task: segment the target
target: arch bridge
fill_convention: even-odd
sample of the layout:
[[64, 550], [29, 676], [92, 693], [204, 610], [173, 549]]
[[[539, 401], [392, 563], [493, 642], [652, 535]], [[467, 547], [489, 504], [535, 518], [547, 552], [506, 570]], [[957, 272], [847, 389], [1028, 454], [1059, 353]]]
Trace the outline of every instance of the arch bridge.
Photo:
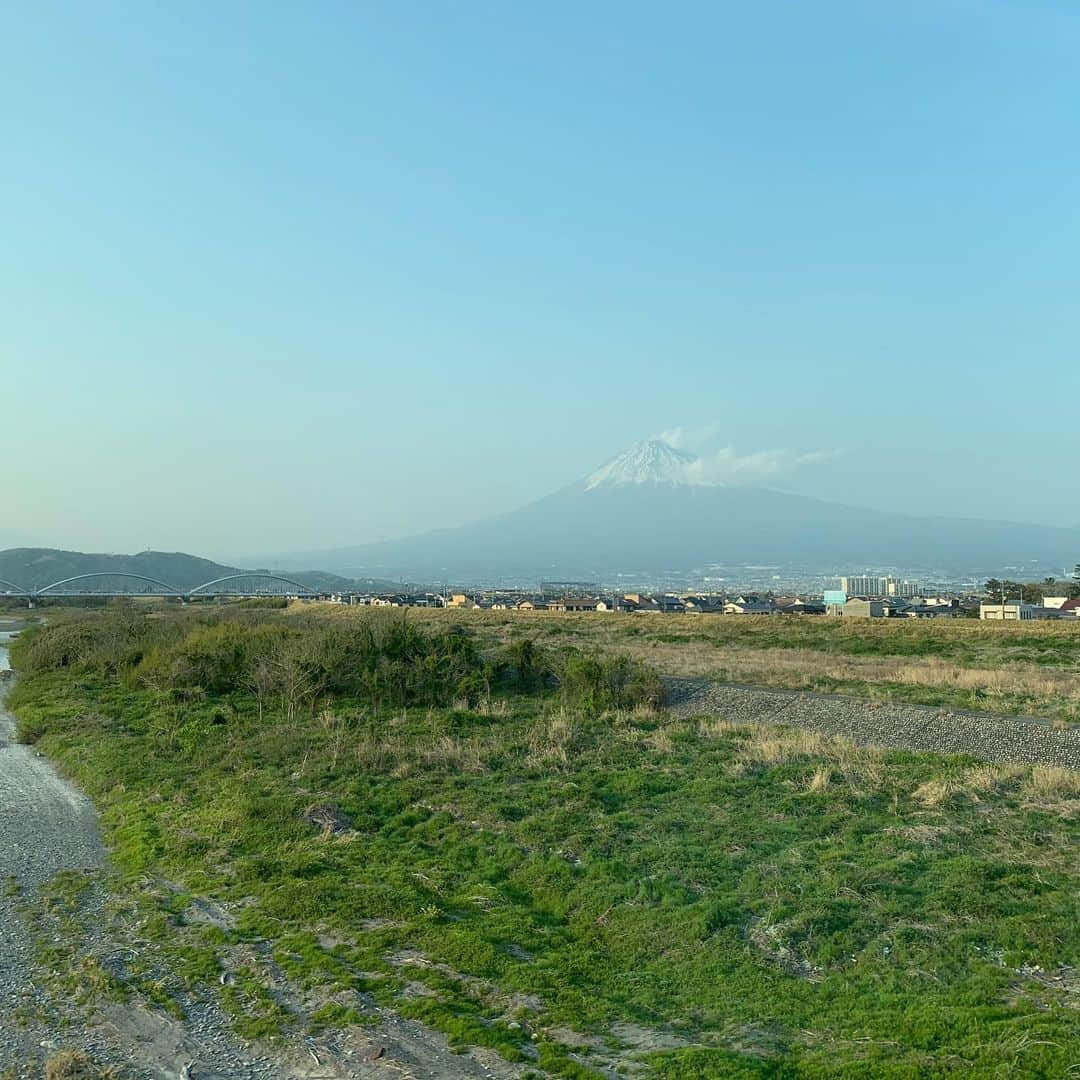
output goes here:
[[0, 598], [6, 597], [27, 599], [31, 605], [38, 599], [73, 597], [156, 597], [173, 599], [286, 597], [311, 598], [320, 595], [317, 591], [293, 579], [267, 572], [242, 572], [223, 576], [190, 588], [181, 588], [155, 578], [128, 571], [97, 571], [70, 576], [45, 585], [31, 588], [0, 578]]

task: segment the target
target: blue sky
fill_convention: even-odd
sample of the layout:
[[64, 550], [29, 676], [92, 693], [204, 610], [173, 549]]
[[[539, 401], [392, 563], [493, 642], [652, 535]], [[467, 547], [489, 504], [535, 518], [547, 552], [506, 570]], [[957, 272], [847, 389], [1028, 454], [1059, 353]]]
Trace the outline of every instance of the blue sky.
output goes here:
[[1080, 317], [1080, 9], [1070, 0], [821, 0], [741, 4], [263, 3], [33, 3], [7, 9], [0, 38], [4, 166], [0, 171], [0, 365], [5, 454], [0, 536], [89, 549], [186, 548], [221, 556], [329, 547], [463, 521], [540, 496], [581, 476], [637, 439], [682, 427], [709, 451], [790, 463], [761, 482], [849, 503], [1076, 524]]

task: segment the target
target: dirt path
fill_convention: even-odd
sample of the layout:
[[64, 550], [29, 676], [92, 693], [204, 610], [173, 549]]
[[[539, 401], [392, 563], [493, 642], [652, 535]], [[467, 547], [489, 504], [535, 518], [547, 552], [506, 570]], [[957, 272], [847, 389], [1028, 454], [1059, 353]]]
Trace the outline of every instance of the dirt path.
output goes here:
[[699, 679], [672, 679], [668, 681], [670, 711], [677, 716], [718, 715], [736, 722], [777, 724], [811, 729], [822, 733], [847, 737], [858, 744], [943, 753], [964, 753], [988, 761], [1002, 761], [1059, 766], [1080, 770], [1080, 728], [1056, 731], [1046, 722], [1029, 718], [967, 712], [942, 708], [855, 699], [806, 691], [766, 689], [715, 683]]

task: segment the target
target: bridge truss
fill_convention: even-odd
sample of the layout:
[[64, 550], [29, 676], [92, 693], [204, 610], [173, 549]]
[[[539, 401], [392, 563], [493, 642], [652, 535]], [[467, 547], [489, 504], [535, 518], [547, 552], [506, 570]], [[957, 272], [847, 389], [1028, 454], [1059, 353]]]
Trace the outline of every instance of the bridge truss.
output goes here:
[[132, 572], [98, 571], [73, 576], [34, 588], [28, 588], [0, 578], [0, 597], [22, 598], [32, 602], [39, 599], [73, 597], [154, 597], [175, 599], [280, 597], [311, 598], [318, 596], [318, 592], [294, 580], [275, 574], [261, 572], [239, 573], [220, 577], [191, 588], [180, 588], [154, 578]]

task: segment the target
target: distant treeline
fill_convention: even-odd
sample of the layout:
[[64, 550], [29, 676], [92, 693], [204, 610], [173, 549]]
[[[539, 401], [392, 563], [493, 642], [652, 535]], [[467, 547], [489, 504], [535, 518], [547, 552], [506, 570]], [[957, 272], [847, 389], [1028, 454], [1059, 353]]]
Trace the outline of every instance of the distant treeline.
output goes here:
[[1072, 580], [1064, 580], [1048, 577], [1039, 582], [1020, 582], [1007, 579], [992, 578], [986, 581], [983, 587], [984, 593], [990, 601], [1011, 600], [1019, 600], [1030, 603], [1041, 603], [1045, 597], [1053, 596], [1080, 597], [1080, 563], [1075, 568]]

